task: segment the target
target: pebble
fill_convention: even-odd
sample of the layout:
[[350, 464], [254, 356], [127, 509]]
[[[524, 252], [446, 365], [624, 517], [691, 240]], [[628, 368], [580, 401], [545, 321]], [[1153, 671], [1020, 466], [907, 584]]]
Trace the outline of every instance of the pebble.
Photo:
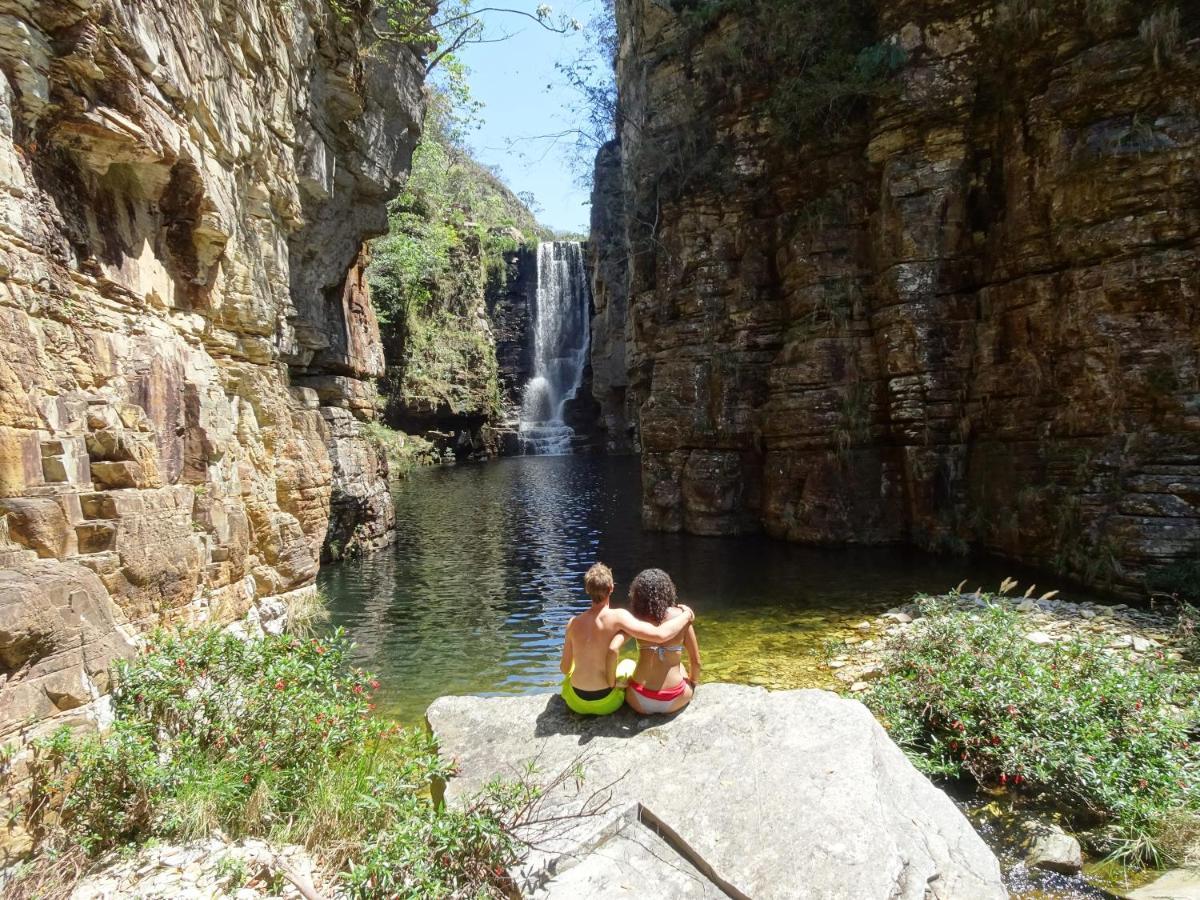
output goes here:
[[1037, 645], [1045, 645], [1054, 643], [1054, 638], [1042, 631], [1035, 631], [1026, 635], [1027, 640]]
[[854, 626], [856, 630], [864, 632], [870, 631], [872, 627], [871, 622], [863, 621]]
[[869, 684], [865, 681], [860, 680], [855, 682], [851, 685], [850, 690], [853, 693], [859, 693], [868, 690]]

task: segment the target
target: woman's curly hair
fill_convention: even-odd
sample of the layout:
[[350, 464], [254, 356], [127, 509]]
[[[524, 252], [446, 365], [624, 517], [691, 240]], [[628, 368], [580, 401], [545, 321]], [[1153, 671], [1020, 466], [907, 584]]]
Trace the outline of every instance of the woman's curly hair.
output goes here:
[[665, 619], [669, 608], [675, 605], [677, 598], [676, 588], [670, 576], [662, 569], [652, 568], [641, 571], [633, 580], [629, 588], [629, 594], [632, 610], [638, 618], [659, 624]]

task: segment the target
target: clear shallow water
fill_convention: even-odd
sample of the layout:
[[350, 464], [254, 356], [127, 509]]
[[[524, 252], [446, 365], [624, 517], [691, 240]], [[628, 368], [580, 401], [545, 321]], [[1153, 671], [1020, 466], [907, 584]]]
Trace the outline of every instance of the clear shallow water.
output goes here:
[[922, 591], [943, 591], [962, 581], [994, 587], [1006, 575], [1023, 576], [1017, 567], [992, 561], [933, 557], [907, 549], [822, 549], [802, 547], [760, 537], [716, 538], [646, 532], [640, 526], [640, 473], [637, 458], [566, 456], [513, 458], [484, 464], [417, 470], [395, 490], [398, 539], [390, 549], [322, 569], [320, 582], [330, 598], [333, 624], [344, 627], [357, 645], [356, 661], [381, 677], [380, 709], [406, 723], [420, 722], [427, 705], [439, 695], [524, 693], [550, 689], [558, 684], [562, 633], [569, 618], [589, 605], [581, 584], [584, 571], [598, 559], [614, 568], [617, 600], [623, 602], [628, 584], [639, 569], [655, 565], [670, 572], [684, 601], [695, 607], [706, 678], [784, 688], [833, 685], [830, 673], [822, 666], [828, 641], [857, 637], [851, 626]]
[[[395, 491], [398, 540], [390, 549], [323, 569], [319, 580], [329, 597], [333, 625], [344, 627], [356, 645], [356, 661], [380, 676], [379, 710], [407, 724], [419, 724], [429, 703], [441, 694], [507, 694], [543, 691], [558, 686], [562, 635], [568, 619], [589, 605], [581, 576], [597, 558], [613, 567], [621, 603], [631, 578], [643, 567], [658, 566], [671, 573], [685, 602], [695, 606], [706, 680], [757, 684], [777, 688], [836, 685], [825, 664], [828, 642], [860, 639], [854, 625], [921, 592], [944, 591], [967, 578], [969, 587], [995, 587], [1008, 574], [1027, 585], [1038, 578], [1018, 567], [993, 560], [934, 557], [908, 549], [824, 549], [798, 546], [761, 537], [713, 538], [645, 532], [640, 525], [640, 472], [637, 458], [559, 456], [513, 458], [490, 463], [415, 470]], [[995, 822], [980, 819], [976, 825], [1000, 855], [1010, 892], [1023, 900], [1095, 900], [1112, 896], [1081, 879], [1027, 871]], [[1093, 883], [1116, 883], [1111, 873], [1093, 872]], [[1064, 590], [1065, 599], [1087, 599], [1084, 595]]]

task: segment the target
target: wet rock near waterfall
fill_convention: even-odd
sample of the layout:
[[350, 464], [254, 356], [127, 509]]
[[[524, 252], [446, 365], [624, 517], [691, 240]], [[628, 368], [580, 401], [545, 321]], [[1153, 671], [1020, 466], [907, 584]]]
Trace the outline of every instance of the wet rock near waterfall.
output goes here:
[[764, 900], [783, 897], [1000, 898], [1006, 896], [997, 860], [950, 799], [919, 774], [862, 704], [818, 690], [775, 692], [739, 685], [705, 684], [687, 709], [672, 717], [639, 717], [627, 708], [610, 717], [582, 718], [570, 712], [555, 694], [507, 698], [442, 697], [426, 713], [442, 753], [458, 761], [460, 774], [446, 785], [447, 802], [461, 803], [496, 776], [518, 778], [532, 762], [540, 783], [582, 767], [582, 781], [569, 777], [547, 791], [535, 821], [521, 831], [535, 846], [513, 875], [524, 897], [632, 896], [650, 883], [665, 897], [750, 896]]
[[519, 434], [522, 452], [535, 455], [556, 455], [570, 453], [590, 443], [586, 431], [599, 415], [599, 407], [591, 399], [590, 369], [588, 365], [590, 292], [583, 245], [574, 241], [543, 241], [537, 249], [537, 283], [532, 306], [532, 376], [522, 389]]

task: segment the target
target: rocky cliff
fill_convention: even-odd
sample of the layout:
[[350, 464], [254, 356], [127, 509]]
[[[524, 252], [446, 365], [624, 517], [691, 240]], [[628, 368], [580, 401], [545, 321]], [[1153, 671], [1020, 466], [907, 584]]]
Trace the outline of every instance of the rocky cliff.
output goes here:
[[311, 586], [327, 536], [366, 547], [386, 542], [392, 516], [381, 455], [359, 436], [357, 422], [375, 415], [373, 379], [384, 369], [378, 331], [363, 283], [363, 239], [386, 229], [385, 201], [399, 188], [420, 129], [423, 69], [411, 48], [366, 45], [363, 23], [339, 17], [317, 0], [224, 2], [18, 1], [0, 4], [0, 625], [0, 743], [102, 715], [110, 660], [131, 651], [134, 632], [155, 623], [242, 615], [253, 604]]
[[1193, 4], [1146, 6], [1129, 2], [783, 2], [779, 0], [619, 0], [620, 169], [602, 153], [598, 190], [608, 208], [597, 213], [596, 391], [614, 432], [628, 404], [643, 447], [645, 522], [656, 528], [711, 533], [757, 529], [802, 542], [908, 542], [935, 549], [982, 548], [1097, 585], [1135, 591], [1147, 575], [1200, 554], [1200, 318], [1197, 314], [1197, 242], [1200, 235], [1200, 13]]

